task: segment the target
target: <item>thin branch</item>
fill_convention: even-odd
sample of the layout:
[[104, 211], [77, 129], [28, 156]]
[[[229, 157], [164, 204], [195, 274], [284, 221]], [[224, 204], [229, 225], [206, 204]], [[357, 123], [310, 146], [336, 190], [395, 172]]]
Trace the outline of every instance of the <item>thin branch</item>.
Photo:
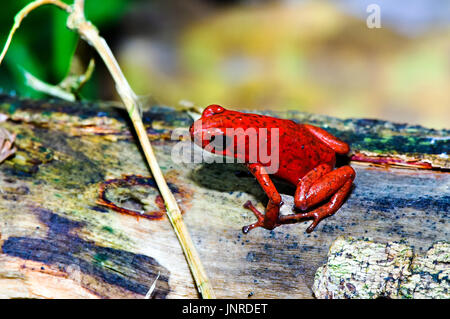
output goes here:
[[38, 0], [30, 3], [17, 13], [14, 19], [14, 24], [11, 29], [3, 49], [0, 55], [0, 64], [1, 64], [11, 43], [13, 36], [18, 28], [19, 28], [22, 21], [30, 12], [39, 7], [44, 5], [51, 4], [56, 6], [65, 11], [70, 13], [71, 7], [65, 3], [58, 0]]
[[[91, 58], [85, 72], [82, 74], [75, 74], [71, 72], [57, 85], [67, 91], [71, 92], [78, 95], [80, 91], [87, 81], [91, 78], [95, 68], [95, 62], [94, 58]], [[71, 61], [74, 62], [74, 59]]]
[[84, 0], [75, 0], [72, 6], [56, 0], [36, 0], [28, 5], [16, 15], [14, 25], [11, 31], [0, 58], [0, 64], [5, 55], [15, 31], [20, 25], [20, 23], [29, 12], [38, 7], [45, 4], [54, 4], [69, 13], [67, 21], [67, 27], [72, 30], [77, 31], [81, 36], [85, 40], [97, 50], [111, 74], [116, 84], [116, 88], [120, 96], [126, 107], [135, 129], [140, 143], [154, 178], [165, 203], [168, 218], [172, 225], [179, 241], [193, 276], [196, 285], [199, 292], [203, 298], [215, 298], [214, 292], [211, 286], [194, 245], [181, 216], [181, 212], [175, 199], [167, 184], [158, 164], [140, 115], [138, 99], [125, 78], [117, 62], [105, 40], [100, 36], [98, 31], [94, 25], [85, 19], [84, 12]]
[[144, 299], [150, 299], [156, 286], [157, 280], [158, 280], [160, 276], [160, 272], [158, 272], [158, 274], [148, 291], [147, 294], [146, 294]]
[[44, 82], [33, 75], [24, 69], [21, 69], [25, 79], [25, 84], [30, 87], [37, 91], [69, 101], [76, 101], [76, 96], [70, 92], [67, 91], [56, 85], [52, 85]]
[[76, 101], [80, 94], [81, 89], [85, 84], [91, 77], [93, 73], [95, 65], [95, 60], [91, 59], [89, 64], [84, 74], [79, 75], [71, 74], [67, 75], [59, 84], [55, 85], [49, 84], [39, 79], [23, 68], [19, 67], [25, 79], [25, 84], [35, 90], [46, 94], [52, 96], [57, 97], [64, 100], [71, 101]]

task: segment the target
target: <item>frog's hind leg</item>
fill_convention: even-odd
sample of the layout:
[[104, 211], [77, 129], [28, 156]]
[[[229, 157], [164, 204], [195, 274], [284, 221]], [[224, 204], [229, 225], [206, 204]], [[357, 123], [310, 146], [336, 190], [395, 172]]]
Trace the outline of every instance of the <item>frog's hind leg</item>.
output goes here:
[[[310, 194], [310, 190], [313, 184], [314, 184], [321, 178], [325, 175], [332, 171], [333, 171], [333, 167], [328, 164], [321, 164], [313, 169], [304, 176], [299, 182], [297, 186], [294, 198], [295, 207], [302, 209], [300, 210], [305, 210], [312, 205], [310, 202], [311, 197]], [[332, 195], [330, 194], [328, 197]]]
[[295, 206], [303, 210], [308, 209], [322, 202], [328, 198], [331, 198], [325, 204], [311, 211], [307, 212], [290, 215], [280, 216], [279, 220], [280, 224], [295, 220], [299, 220], [307, 218], [313, 218], [313, 223], [307, 228], [307, 232], [312, 232], [322, 219], [334, 214], [341, 206], [351, 189], [352, 184], [355, 177], [355, 171], [349, 166], [344, 166], [329, 172], [330, 168], [325, 164], [319, 166], [303, 177], [297, 188], [294, 200]]
[[346, 154], [349, 152], [349, 148], [348, 144], [342, 141], [336, 137], [329, 133], [323, 129], [318, 127], [306, 124], [303, 125], [307, 129], [315, 136], [323, 142], [334, 151], [338, 154]]

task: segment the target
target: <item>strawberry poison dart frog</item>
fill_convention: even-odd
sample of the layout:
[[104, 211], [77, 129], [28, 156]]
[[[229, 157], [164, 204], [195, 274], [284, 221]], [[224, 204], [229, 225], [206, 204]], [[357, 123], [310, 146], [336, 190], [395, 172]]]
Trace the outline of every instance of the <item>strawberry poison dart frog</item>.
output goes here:
[[[307, 232], [312, 232], [322, 219], [333, 214], [340, 208], [351, 189], [355, 174], [354, 168], [347, 165], [335, 169], [336, 154], [347, 154], [350, 147], [344, 142], [318, 127], [306, 124], [299, 124], [293, 121], [260, 115], [228, 110], [218, 105], [210, 105], [203, 112], [201, 118], [195, 121], [190, 128], [191, 139], [197, 144], [208, 151], [222, 156], [233, 157], [238, 161], [245, 164], [264, 190], [269, 199], [265, 214], [259, 212], [248, 200], [243, 206], [252, 211], [257, 218], [256, 222], [243, 228], [243, 232], [248, 233], [252, 228], [261, 227], [271, 230], [283, 224], [311, 218], [313, 223], [307, 228]], [[280, 215], [280, 208], [283, 204], [282, 199], [271, 179], [271, 174], [296, 186], [294, 201], [295, 206], [300, 212], [287, 215]]]

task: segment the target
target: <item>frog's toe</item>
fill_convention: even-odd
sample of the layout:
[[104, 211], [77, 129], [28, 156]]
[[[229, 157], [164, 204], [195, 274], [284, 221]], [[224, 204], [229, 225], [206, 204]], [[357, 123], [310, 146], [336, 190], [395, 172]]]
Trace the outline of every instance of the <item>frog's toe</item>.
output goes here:
[[242, 230], [243, 233], [246, 234], [251, 230], [258, 227], [262, 227], [263, 224], [261, 220], [258, 220], [258, 221], [254, 223], [243, 227]]
[[307, 233], [311, 233], [319, 223], [321, 220], [321, 218], [314, 217], [313, 221], [310, 225], [306, 230]]
[[251, 226], [253, 225], [245, 225], [247, 226], [243, 226], [242, 231], [245, 235], [246, 234], [252, 229]]
[[253, 205], [251, 201], [249, 200], [247, 201], [243, 204], [243, 207], [247, 209], [251, 209], [252, 206], [253, 208]]
[[247, 209], [252, 211], [258, 219], [259, 221], [263, 219], [264, 217], [264, 215], [256, 209], [250, 200], [249, 200], [245, 203], [244, 203], [243, 207]]

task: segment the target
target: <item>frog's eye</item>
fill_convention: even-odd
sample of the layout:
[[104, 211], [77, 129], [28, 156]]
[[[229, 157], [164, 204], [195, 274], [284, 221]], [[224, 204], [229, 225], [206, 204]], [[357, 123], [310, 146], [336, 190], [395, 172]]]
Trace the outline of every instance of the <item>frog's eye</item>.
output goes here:
[[210, 105], [206, 108], [205, 109], [202, 114], [202, 117], [206, 117], [221, 113], [225, 111], [225, 110], [222, 106], [213, 104], [214, 105]]

